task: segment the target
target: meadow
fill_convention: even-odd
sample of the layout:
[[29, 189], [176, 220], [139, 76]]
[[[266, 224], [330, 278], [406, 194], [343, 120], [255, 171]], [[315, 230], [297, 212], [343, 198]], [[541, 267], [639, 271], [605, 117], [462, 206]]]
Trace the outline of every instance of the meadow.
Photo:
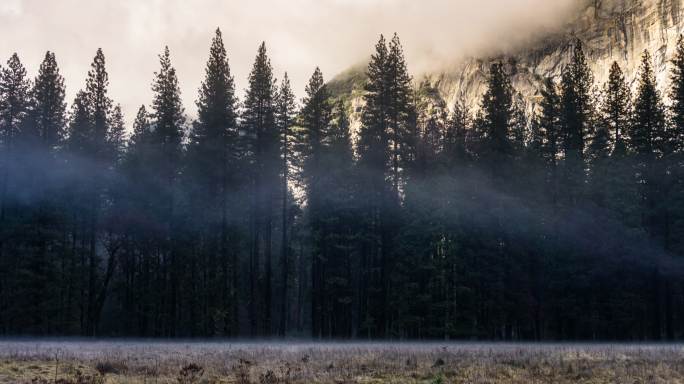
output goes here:
[[114, 341], [39, 340], [0, 340], [0, 383], [70, 384], [117, 383], [235, 383], [239, 384], [342, 383], [477, 383], [485, 384], [528, 383], [684, 383], [684, 345], [668, 344], [517, 344], [444, 342], [440, 343], [326, 343], [300, 342], [213, 342]]

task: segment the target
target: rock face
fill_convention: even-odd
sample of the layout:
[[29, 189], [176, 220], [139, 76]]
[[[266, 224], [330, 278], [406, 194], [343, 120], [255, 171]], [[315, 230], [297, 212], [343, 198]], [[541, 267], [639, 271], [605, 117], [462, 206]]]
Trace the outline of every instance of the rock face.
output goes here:
[[464, 97], [470, 106], [476, 108], [484, 89], [484, 80], [491, 61], [503, 60], [507, 63], [514, 87], [520, 92], [528, 103], [533, 103], [539, 96], [539, 88], [544, 78], [549, 77], [559, 80], [563, 68], [570, 60], [573, 43], [577, 38], [583, 42], [587, 60], [594, 73], [596, 85], [601, 86], [607, 81], [609, 68], [613, 61], [617, 61], [625, 73], [627, 79], [634, 87], [643, 51], [647, 50], [652, 54], [659, 87], [665, 91], [669, 84], [669, 64], [675, 49], [677, 40], [683, 29], [682, 0], [590, 0], [565, 30], [544, 37], [538, 43], [506, 56], [486, 59], [471, 59], [455, 65], [453, 69], [442, 73], [426, 75], [431, 83], [439, 89], [450, 105], [459, 97]]
[[[652, 54], [659, 87], [664, 93], [669, 85], [670, 61], [674, 52], [677, 40], [684, 29], [683, 0], [582, 0], [584, 4], [568, 24], [557, 32], [549, 33], [528, 46], [498, 57], [466, 59], [439, 73], [431, 73], [423, 75], [431, 85], [437, 89], [450, 106], [459, 98], [463, 98], [471, 108], [477, 109], [481, 96], [484, 92], [486, 75], [492, 61], [501, 60], [506, 63], [514, 85], [530, 109], [540, 97], [539, 88], [547, 76], [559, 80], [562, 69], [569, 61], [574, 40], [578, 38], [583, 42], [587, 59], [594, 73], [596, 85], [600, 88], [608, 78], [608, 71], [613, 61], [617, 61], [622, 68], [628, 81], [634, 86], [643, 51], [647, 50]], [[352, 96], [352, 104], [358, 108], [358, 101]]]

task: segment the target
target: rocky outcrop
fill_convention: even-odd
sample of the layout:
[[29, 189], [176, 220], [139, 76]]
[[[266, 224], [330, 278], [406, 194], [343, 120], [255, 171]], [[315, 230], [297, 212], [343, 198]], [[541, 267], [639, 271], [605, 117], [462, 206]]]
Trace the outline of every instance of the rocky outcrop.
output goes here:
[[[684, 30], [683, 0], [584, 0], [585, 3], [567, 25], [554, 32], [539, 37], [536, 42], [508, 53], [486, 58], [473, 58], [462, 60], [439, 72], [417, 75], [418, 79], [426, 78], [430, 84], [438, 89], [448, 104], [452, 105], [458, 98], [464, 98], [470, 107], [476, 109], [485, 87], [486, 74], [492, 61], [501, 60], [506, 63], [514, 85], [530, 108], [540, 97], [539, 87], [547, 76], [559, 80], [562, 69], [569, 61], [574, 40], [578, 38], [583, 42], [588, 61], [594, 73], [597, 86], [601, 86], [607, 80], [609, 68], [613, 61], [617, 61], [625, 73], [627, 80], [634, 86], [643, 51], [648, 50], [652, 54], [659, 87], [664, 91], [669, 85], [669, 62], [673, 55], [678, 37]], [[358, 101], [352, 100], [352, 104], [358, 106]]]
[[539, 97], [539, 88], [544, 78], [551, 77], [558, 80], [564, 67], [570, 59], [573, 42], [578, 38], [583, 42], [588, 61], [594, 73], [597, 87], [607, 80], [609, 68], [613, 61], [617, 61], [625, 73], [627, 79], [634, 87], [643, 51], [648, 50], [652, 54], [659, 87], [664, 91], [668, 85], [669, 64], [675, 49], [677, 40], [683, 29], [682, 0], [591, 0], [564, 30], [546, 36], [537, 43], [513, 53], [486, 59], [467, 59], [440, 73], [426, 74], [430, 82], [440, 90], [444, 98], [451, 104], [458, 98], [463, 97], [471, 107], [476, 108], [484, 89], [484, 82], [489, 65], [493, 60], [502, 60], [507, 63], [514, 87], [519, 91], [528, 103], [533, 104]]

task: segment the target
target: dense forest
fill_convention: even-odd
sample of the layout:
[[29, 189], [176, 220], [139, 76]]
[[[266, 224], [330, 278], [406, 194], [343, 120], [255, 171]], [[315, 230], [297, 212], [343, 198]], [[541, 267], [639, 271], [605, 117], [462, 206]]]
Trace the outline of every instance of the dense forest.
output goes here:
[[549, 79], [532, 107], [510, 86], [511, 62], [494, 62], [488, 70], [487, 89], [476, 112], [468, 109], [463, 99], [450, 106], [428, 82], [415, 82], [409, 74], [399, 38], [379, 39], [368, 65], [361, 106], [353, 108], [348, 96], [333, 93], [319, 69], [314, 70], [302, 100], [296, 100], [286, 74], [277, 82], [264, 43], [259, 47], [244, 96], [238, 97], [219, 29], [211, 43], [203, 82], [196, 97], [197, 117], [192, 121], [186, 117], [170, 52], [165, 48], [152, 84], [153, 100], [140, 108], [130, 130], [119, 107], [109, 96], [104, 52], [98, 49], [83, 87], [67, 109], [64, 83], [54, 53], [48, 51], [35, 79], [31, 80], [16, 53], [0, 71], [0, 335], [178, 337], [550, 340], [669, 340], [684, 339], [684, 42], [679, 41], [666, 96], [659, 93], [648, 52], [644, 53], [637, 85], [630, 86], [616, 63], [607, 84], [594, 84], [580, 40], [571, 45], [571, 59], [559, 79]]

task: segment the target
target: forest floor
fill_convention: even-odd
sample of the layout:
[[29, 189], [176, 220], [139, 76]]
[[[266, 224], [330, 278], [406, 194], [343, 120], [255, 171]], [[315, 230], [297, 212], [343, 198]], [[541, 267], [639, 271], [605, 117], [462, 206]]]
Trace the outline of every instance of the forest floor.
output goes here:
[[684, 345], [662, 344], [506, 344], [484, 343], [269, 343], [124, 341], [27, 340], [11, 341], [0, 341], [0, 383], [72, 384], [137, 383], [235, 383], [239, 384], [350, 383], [479, 383], [483, 384], [524, 383], [640, 383], [684, 383]]

